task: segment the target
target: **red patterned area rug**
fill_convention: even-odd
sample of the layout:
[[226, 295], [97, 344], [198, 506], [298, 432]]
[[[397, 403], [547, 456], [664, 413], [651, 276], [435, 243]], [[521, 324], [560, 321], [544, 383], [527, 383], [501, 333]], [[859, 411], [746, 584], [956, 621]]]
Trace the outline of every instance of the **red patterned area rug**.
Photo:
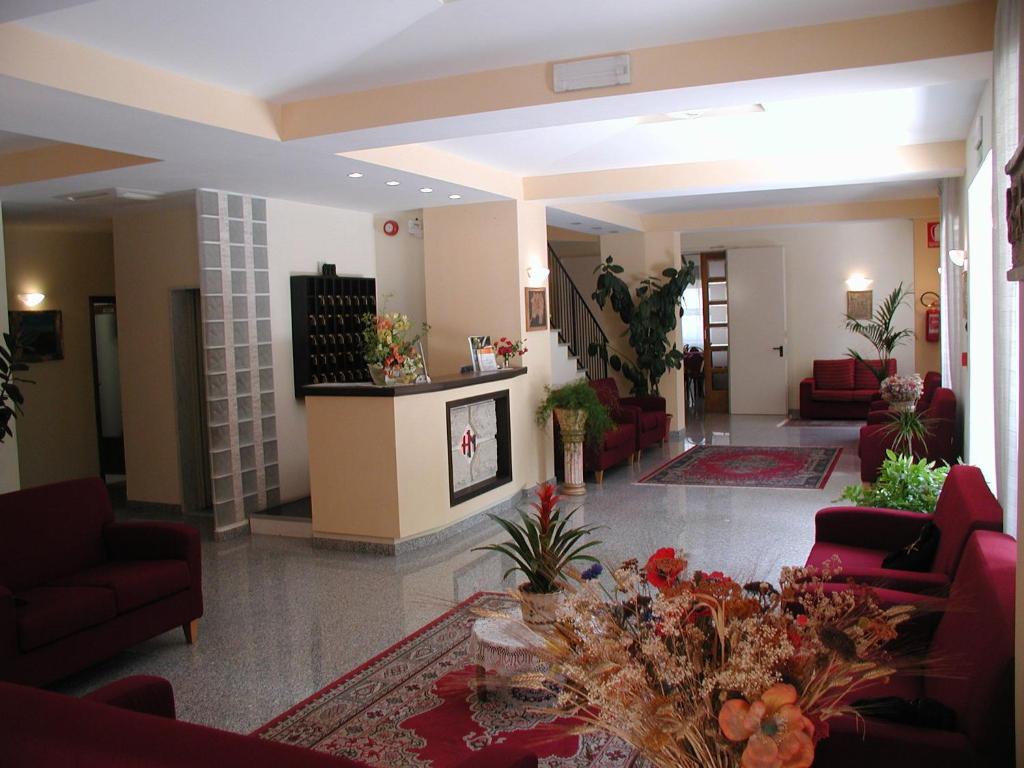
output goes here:
[[625, 768], [641, 764], [632, 748], [617, 739], [601, 734], [575, 735], [568, 733], [573, 721], [532, 711], [554, 700], [532, 704], [514, 697], [509, 691], [492, 691], [485, 702], [478, 698], [473, 687], [475, 664], [468, 651], [470, 632], [478, 610], [501, 611], [511, 609], [515, 602], [506, 595], [480, 592], [256, 731], [261, 738], [302, 746], [382, 768], [438, 768], [454, 765], [491, 744], [515, 745], [536, 752], [543, 768]]
[[799, 489], [823, 489], [841, 454], [842, 448], [808, 447], [755, 447], [698, 445], [675, 457], [639, 480], [641, 484], [732, 487], [757, 487]]

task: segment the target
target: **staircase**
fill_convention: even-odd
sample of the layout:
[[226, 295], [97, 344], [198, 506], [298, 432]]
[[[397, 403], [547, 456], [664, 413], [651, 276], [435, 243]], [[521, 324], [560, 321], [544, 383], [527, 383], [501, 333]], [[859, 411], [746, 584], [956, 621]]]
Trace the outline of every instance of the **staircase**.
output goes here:
[[[583, 296], [549, 243], [548, 254], [551, 325], [552, 332], [557, 334], [556, 350], [565, 349], [565, 358], [576, 366], [577, 373], [569, 379], [578, 378], [581, 373], [591, 380], [608, 377], [608, 363], [597, 354], [591, 354], [589, 350], [591, 344], [607, 344], [607, 337]], [[560, 384], [555, 377], [558, 369], [565, 370], [563, 360], [553, 360], [553, 379], [556, 386]], [[554, 357], [561, 358], [560, 351], [555, 351]]]

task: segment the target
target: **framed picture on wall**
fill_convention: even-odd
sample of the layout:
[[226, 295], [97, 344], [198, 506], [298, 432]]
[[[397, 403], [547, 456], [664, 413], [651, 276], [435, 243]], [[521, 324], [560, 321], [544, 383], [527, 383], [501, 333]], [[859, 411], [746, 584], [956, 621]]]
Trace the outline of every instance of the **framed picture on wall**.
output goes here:
[[546, 288], [542, 287], [532, 288], [528, 286], [525, 290], [526, 330], [531, 331], [547, 330], [549, 324], [547, 310]]
[[868, 290], [864, 291], [847, 291], [847, 315], [851, 318], [859, 320], [871, 319], [873, 312], [873, 291]]
[[31, 363], [60, 360], [64, 358], [63, 345], [62, 312], [58, 310], [43, 310], [39, 311], [9, 311], [11, 335], [23, 339], [24, 349], [20, 357], [21, 361]]

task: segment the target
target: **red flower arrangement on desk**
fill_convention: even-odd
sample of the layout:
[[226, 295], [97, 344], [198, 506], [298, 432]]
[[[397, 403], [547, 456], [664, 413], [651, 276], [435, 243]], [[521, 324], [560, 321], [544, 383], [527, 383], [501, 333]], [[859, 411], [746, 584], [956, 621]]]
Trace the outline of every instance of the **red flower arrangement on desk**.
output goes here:
[[580, 729], [613, 733], [638, 749], [652, 763], [663, 768], [810, 768], [818, 741], [828, 736], [827, 720], [852, 711], [846, 703], [854, 693], [895, 673], [900, 664], [886, 649], [899, 627], [915, 610], [910, 606], [881, 607], [870, 589], [851, 586], [848, 590], [828, 591], [824, 586], [840, 572], [835, 560], [819, 568], [783, 568], [777, 587], [766, 582], [740, 583], [720, 572], [687, 574], [688, 562], [682, 551], [662, 547], [643, 564], [630, 559], [612, 572], [612, 584], [578, 574], [568, 581], [565, 599], [550, 630], [542, 633], [542, 646], [534, 652], [549, 666], [545, 672], [521, 676], [514, 684], [554, 685], [559, 694], [551, 711], [583, 721]]
[[517, 356], [523, 357], [528, 351], [525, 345], [525, 340], [519, 340], [513, 341], [505, 337], [501, 337], [496, 346], [496, 354], [502, 357], [506, 368], [510, 360]]

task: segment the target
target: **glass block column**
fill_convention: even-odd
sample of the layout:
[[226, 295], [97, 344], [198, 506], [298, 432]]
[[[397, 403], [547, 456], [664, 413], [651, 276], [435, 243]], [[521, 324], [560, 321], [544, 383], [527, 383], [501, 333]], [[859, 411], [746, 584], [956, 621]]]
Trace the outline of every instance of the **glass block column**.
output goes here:
[[197, 190], [202, 314], [213, 504], [215, 532], [222, 536], [244, 528], [249, 514], [280, 503], [278, 457], [274, 404], [266, 211], [266, 199], [209, 190]]

